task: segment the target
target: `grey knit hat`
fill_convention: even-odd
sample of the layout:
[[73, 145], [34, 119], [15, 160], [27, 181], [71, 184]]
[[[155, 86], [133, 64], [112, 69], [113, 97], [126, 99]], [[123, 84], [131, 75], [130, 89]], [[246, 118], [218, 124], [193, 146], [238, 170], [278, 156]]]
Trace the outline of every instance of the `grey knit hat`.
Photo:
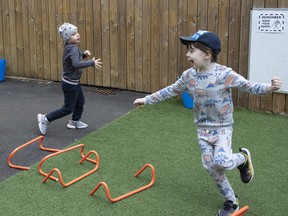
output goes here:
[[68, 41], [74, 32], [77, 31], [77, 27], [69, 23], [66, 23], [62, 24], [59, 28], [59, 32], [60, 36], [64, 39], [62, 40]]

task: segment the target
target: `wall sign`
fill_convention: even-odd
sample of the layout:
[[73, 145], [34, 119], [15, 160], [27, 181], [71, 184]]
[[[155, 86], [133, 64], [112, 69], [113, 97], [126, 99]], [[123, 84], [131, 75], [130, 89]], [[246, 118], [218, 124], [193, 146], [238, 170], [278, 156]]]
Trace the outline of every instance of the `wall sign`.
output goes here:
[[285, 32], [285, 14], [280, 12], [276, 12], [262, 13], [260, 12], [258, 16], [257, 27], [257, 31], [260, 32], [274, 32], [278, 33]]

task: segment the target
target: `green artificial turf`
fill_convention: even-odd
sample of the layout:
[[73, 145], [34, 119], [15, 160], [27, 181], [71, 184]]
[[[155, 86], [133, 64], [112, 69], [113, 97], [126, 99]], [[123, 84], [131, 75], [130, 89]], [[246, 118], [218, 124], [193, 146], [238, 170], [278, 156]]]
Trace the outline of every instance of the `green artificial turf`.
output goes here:
[[[155, 105], [136, 109], [114, 121], [108, 125], [84, 137], [72, 145], [81, 143], [85, 144], [85, 153], [91, 150], [97, 151], [100, 157], [100, 167], [98, 171], [84, 179], [66, 188], [62, 187], [59, 182], [49, 180], [45, 183], [41, 183], [44, 177], [38, 173], [37, 164], [32, 165], [28, 171], [23, 171], [0, 183], [1, 199], [0, 215], [27, 215], [31, 216], [48, 215], [101, 215], [106, 216], [123, 215], [150, 215], [154, 216], [181, 215], [206, 216], [215, 215], [219, 208], [221, 208], [224, 201], [208, 175], [202, 167], [193, 118], [193, 111], [183, 107], [180, 99], [175, 98]], [[237, 109], [234, 114], [235, 120], [233, 139], [233, 150], [237, 152], [239, 147], [246, 147], [251, 151], [255, 173], [254, 180], [249, 184], [243, 184], [240, 179], [238, 169], [226, 173], [239, 198], [240, 206], [248, 205], [250, 208], [246, 215], [280, 215], [287, 215], [286, 201], [288, 192], [287, 182], [288, 176], [287, 167], [288, 161], [287, 152], [287, 144], [288, 119], [277, 115], [260, 113]], [[48, 159], [43, 165], [43, 170], [49, 172], [51, 168], [56, 167], [62, 171], [65, 184], [95, 167], [92, 163], [85, 161], [82, 165], [78, 164], [80, 159], [79, 149]], [[108, 185], [113, 199], [149, 183], [151, 179], [151, 173], [148, 168], [136, 178], [134, 174], [146, 163], [152, 164], [156, 171], [156, 183], [150, 188], [116, 203], [108, 202], [103, 186], [92, 196], [88, 193], [101, 181], [105, 181]]]

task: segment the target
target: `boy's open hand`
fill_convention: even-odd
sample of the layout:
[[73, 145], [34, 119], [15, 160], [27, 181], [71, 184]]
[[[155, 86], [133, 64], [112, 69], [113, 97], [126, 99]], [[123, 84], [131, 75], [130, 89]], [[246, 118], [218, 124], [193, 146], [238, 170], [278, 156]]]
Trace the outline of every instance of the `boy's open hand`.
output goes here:
[[133, 104], [137, 106], [141, 106], [144, 105], [145, 101], [145, 98], [137, 98], [134, 102]]
[[102, 59], [100, 58], [99, 58], [95, 60], [95, 58], [94, 56], [92, 60], [95, 62], [95, 68], [98, 69], [102, 68], [102, 64], [103, 64], [100, 60]]
[[282, 83], [281, 79], [277, 77], [273, 77], [271, 80], [271, 84], [268, 88], [267, 90], [270, 92], [273, 92], [279, 90], [281, 87]]

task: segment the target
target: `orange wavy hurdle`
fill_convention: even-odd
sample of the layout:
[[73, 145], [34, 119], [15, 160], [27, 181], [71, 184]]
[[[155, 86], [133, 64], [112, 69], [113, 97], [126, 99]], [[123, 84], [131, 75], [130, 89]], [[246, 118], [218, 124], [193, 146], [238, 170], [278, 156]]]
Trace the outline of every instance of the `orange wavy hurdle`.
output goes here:
[[243, 207], [237, 211], [230, 215], [233, 216], [240, 216], [245, 215], [243, 214], [249, 210], [249, 205], [248, 207], [247, 205]]
[[150, 182], [150, 183], [145, 186], [139, 188], [135, 190], [118, 197], [119, 198], [111, 198], [110, 192], [108, 186], [105, 182], [101, 182], [97, 184], [97, 185], [90, 193], [90, 195], [93, 195], [102, 185], [105, 187], [106, 195], [109, 201], [114, 203], [133, 195], [149, 188], [154, 184], [156, 178], [155, 171], [154, 167], [150, 164], [145, 164], [134, 176], [136, 177], [141, 173], [148, 167], [150, 167], [151, 168], [152, 178]]
[[[95, 172], [96, 172], [99, 167], [100, 162], [98, 153], [97, 152], [93, 150], [89, 151], [86, 155], [83, 154], [85, 145], [84, 144], [80, 144], [75, 146], [74, 146], [51, 154], [45, 157], [39, 162], [38, 169], [39, 173], [46, 177], [42, 181], [44, 184], [49, 178], [55, 181], [60, 181], [60, 183], [63, 187], [67, 187], [79, 181]], [[48, 159], [57, 155], [65, 153], [72, 150], [77, 149], [75, 148], [80, 148], [80, 154], [82, 159], [78, 162], [81, 164], [86, 160], [95, 164], [97, 165], [91, 170], [82, 175], [67, 183], [64, 183], [61, 171], [57, 168], [53, 168], [49, 173], [45, 173], [42, 169], [42, 164]], [[95, 160], [90, 159], [92, 158], [87, 158], [92, 154], [96, 155], [95, 156]], [[51, 175], [55, 172], [58, 174], [59, 179]]]
[[8, 158], [8, 165], [13, 168], [24, 170], [29, 170], [29, 167], [18, 165], [16, 165], [12, 164], [11, 160], [14, 155], [20, 150], [27, 146], [32, 144], [39, 140], [39, 145], [41, 150], [53, 152], [57, 152], [61, 150], [49, 148], [43, 147], [43, 142], [44, 136], [40, 136], [25, 143], [13, 150], [10, 154]]

